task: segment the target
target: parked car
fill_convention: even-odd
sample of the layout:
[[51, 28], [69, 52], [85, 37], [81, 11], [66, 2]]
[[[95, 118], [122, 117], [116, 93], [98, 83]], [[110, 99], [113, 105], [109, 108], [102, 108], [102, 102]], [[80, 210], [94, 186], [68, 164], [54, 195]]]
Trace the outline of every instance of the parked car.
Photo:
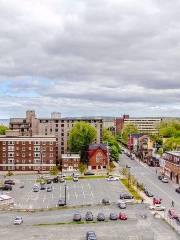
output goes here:
[[163, 177], [161, 181], [164, 183], [168, 183], [169, 182], [168, 178], [164, 177]]
[[180, 225], [180, 217], [176, 219], [176, 222], [179, 226]]
[[169, 217], [172, 219], [178, 219], [179, 217], [178, 213], [174, 210], [176, 209], [169, 209], [168, 212]]
[[180, 187], [179, 187], [174, 190], [178, 193], [180, 193]]
[[105, 198], [102, 199], [102, 204], [106, 205], [110, 205], [110, 203], [109, 199]]
[[147, 195], [145, 196], [152, 197], [154, 196], [151, 192], [146, 189], [145, 188], [144, 193]]
[[135, 198], [131, 195], [124, 193], [126, 194], [120, 194], [120, 199], [131, 199]]
[[12, 180], [6, 180], [5, 179], [4, 184], [15, 185], [15, 182]]
[[64, 177], [60, 177], [62, 178], [59, 178], [59, 182], [62, 183], [66, 182], [65, 181]]
[[105, 215], [102, 213], [98, 213], [97, 218], [98, 221], [105, 221]]
[[38, 185], [34, 185], [33, 188], [33, 192], [39, 192], [39, 186]]
[[120, 209], [126, 209], [126, 202], [122, 201], [119, 201], [118, 205]]
[[1, 185], [0, 190], [5, 191], [11, 191], [12, 189], [12, 185], [6, 184], [2, 186]]
[[58, 206], [65, 206], [66, 205], [64, 200], [60, 199], [58, 201]]
[[19, 188], [23, 189], [24, 188], [24, 184], [21, 184]]
[[46, 190], [48, 191], [46, 192], [52, 192], [53, 189], [52, 186], [48, 186]]
[[73, 217], [73, 221], [81, 221], [81, 214], [77, 212], [78, 213], [74, 213]]
[[110, 213], [109, 219], [112, 220], [117, 220], [118, 219], [118, 215], [117, 214], [112, 212], [113, 213]]
[[127, 220], [127, 215], [124, 213], [120, 212], [119, 215], [119, 219], [122, 220]]
[[165, 211], [166, 209], [164, 206], [156, 204], [157, 205], [153, 205], [149, 206], [150, 211], [151, 210], [158, 211]]
[[58, 176], [53, 178], [53, 183], [58, 183], [59, 179]]
[[14, 225], [19, 225], [23, 223], [23, 221], [22, 217], [16, 216], [18, 217], [15, 217], [14, 221]]
[[160, 180], [162, 180], [163, 176], [161, 175], [159, 175], [158, 178]]
[[85, 216], [85, 220], [88, 221], [93, 221], [93, 215], [91, 211], [87, 211], [87, 212]]
[[97, 240], [96, 235], [94, 231], [88, 231], [86, 234], [86, 240]]
[[79, 178], [78, 180], [78, 177], [75, 176], [74, 178], [73, 176], [73, 180], [74, 182], [78, 182]]
[[41, 184], [40, 186], [40, 190], [46, 190], [46, 185], [45, 184]]
[[92, 172], [88, 171], [84, 173], [85, 177], [87, 174], [87, 176], [90, 175], [96, 175]]
[[109, 176], [109, 177], [105, 179], [108, 181], [119, 181], [119, 178], [114, 176]]
[[50, 184], [52, 183], [52, 180], [51, 179], [47, 179], [47, 182], [45, 183]]

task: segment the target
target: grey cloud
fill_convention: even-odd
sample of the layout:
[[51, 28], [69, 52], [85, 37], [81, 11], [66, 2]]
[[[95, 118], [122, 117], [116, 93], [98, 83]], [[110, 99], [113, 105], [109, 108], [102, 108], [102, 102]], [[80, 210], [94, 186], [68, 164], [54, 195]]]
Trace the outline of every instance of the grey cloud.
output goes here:
[[[1, 48], [0, 53], [0, 77], [1, 84], [6, 84], [1, 79], [7, 78], [9, 82], [8, 94], [12, 97], [26, 91], [28, 99], [32, 99], [32, 92], [41, 99], [44, 105], [44, 111], [50, 107], [49, 102], [57, 104], [56, 98], [64, 104], [63, 110], [71, 113], [74, 99], [85, 108], [83, 101], [90, 110], [91, 101], [100, 110], [112, 112], [104, 106], [108, 104], [123, 104], [128, 107], [130, 103], [141, 104], [138, 111], [143, 111], [144, 107], [156, 111], [160, 111], [156, 106], [171, 105], [176, 107], [176, 114], [180, 114], [179, 106], [180, 78], [179, 62], [180, 58], [180, 17], [179, 13], [180, 1], [174, 0], [171, 4], [168, 0], [134, 1], [130, 0], [122, 1], [114, 0], [110, 1], [106, 0], [99, 1], [93, 0], [74, 1], [70, 0], [66, 1], [51, 0], [40, 1], [34, 0], [25, 2], [21, 0], [16, 1], [5, 0], [0, 2], [0, 22], [1, 26], [0, 39]], [[29, 106], [30, 102], [20, 97], [18, 101], [20, 105]], [[32, 105], [39, 110], [38, 105]], [[79, 106], [79, 110], [84, 111]]]

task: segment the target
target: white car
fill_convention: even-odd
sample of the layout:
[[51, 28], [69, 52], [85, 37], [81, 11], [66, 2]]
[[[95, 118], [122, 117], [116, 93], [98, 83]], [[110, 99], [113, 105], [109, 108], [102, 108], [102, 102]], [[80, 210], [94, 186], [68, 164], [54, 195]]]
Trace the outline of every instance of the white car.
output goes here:
[[164, 183], [168, 183], [169, 182], [168, 178], [164, 177], [164, 179], [163, 177], [161, 181]]
[[154, 205], [149, 206], [150, 211], [151, 210], [158, 211], [164, 211], [167, 209], [163, 206], [158, 204]]
[[73, 177], [73, 181], [76, 182], [78, 182], [79, 178], [78, 180], [78, 177]]
[[118, 203], [118, 207], [121, 209], [126, 209], [126, 202], [121, 200], [119, 200]]
[[23, 223], [23, 221], [22, 217], [17, 216], [14, 220], [14, 225], [19, 225]]
[[119, 178], [114, 176], [109, 176], [109, 177], [105, 179], [108, 181], [119, 181]]

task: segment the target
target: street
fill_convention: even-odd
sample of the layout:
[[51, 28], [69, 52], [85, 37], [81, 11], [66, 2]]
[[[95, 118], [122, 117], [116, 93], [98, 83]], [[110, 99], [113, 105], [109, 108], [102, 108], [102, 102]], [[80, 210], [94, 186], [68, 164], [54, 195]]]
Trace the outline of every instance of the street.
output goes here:
[[120, 166], [125, 167], [126, 165], [130, 166], [130, 170], [131, 174], [135, 175], [139, 182], [143, 183], [146, 188], [154, 194], [154, 196], [162, 199], [162, 205], [164, 205], [167, 209], [168, 210], [171, 206], [172, 200], [173, 200], [175, 204], [174, 208], [180, 213], [180, 194], [176, 193], [175, 190], [175, 186], [172, 182], [166, 183], [161, 182], [158, 178], [158, 172], [156, 175], [156, 171], [154, 167], [150, 167], [142, 163], [137, 160], [132, 160], [124, 154], [123, 153], [120, 157]]

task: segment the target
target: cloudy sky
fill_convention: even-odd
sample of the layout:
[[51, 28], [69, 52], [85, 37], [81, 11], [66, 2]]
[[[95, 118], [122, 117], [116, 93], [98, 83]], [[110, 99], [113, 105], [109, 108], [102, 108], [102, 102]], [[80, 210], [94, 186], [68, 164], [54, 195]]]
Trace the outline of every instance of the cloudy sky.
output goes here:
[[102, 115], [107, 115], [119, 116], [125, 113], [135, 116], [180, 116], [180, 0], [62, 0], [0, 0], [0, 118], [6, 118], [18, 116], [24, 116], [25, 109], [35, 109], [39, 116], [49, 116], [51, 111], [60, 111], [63, 116]]

